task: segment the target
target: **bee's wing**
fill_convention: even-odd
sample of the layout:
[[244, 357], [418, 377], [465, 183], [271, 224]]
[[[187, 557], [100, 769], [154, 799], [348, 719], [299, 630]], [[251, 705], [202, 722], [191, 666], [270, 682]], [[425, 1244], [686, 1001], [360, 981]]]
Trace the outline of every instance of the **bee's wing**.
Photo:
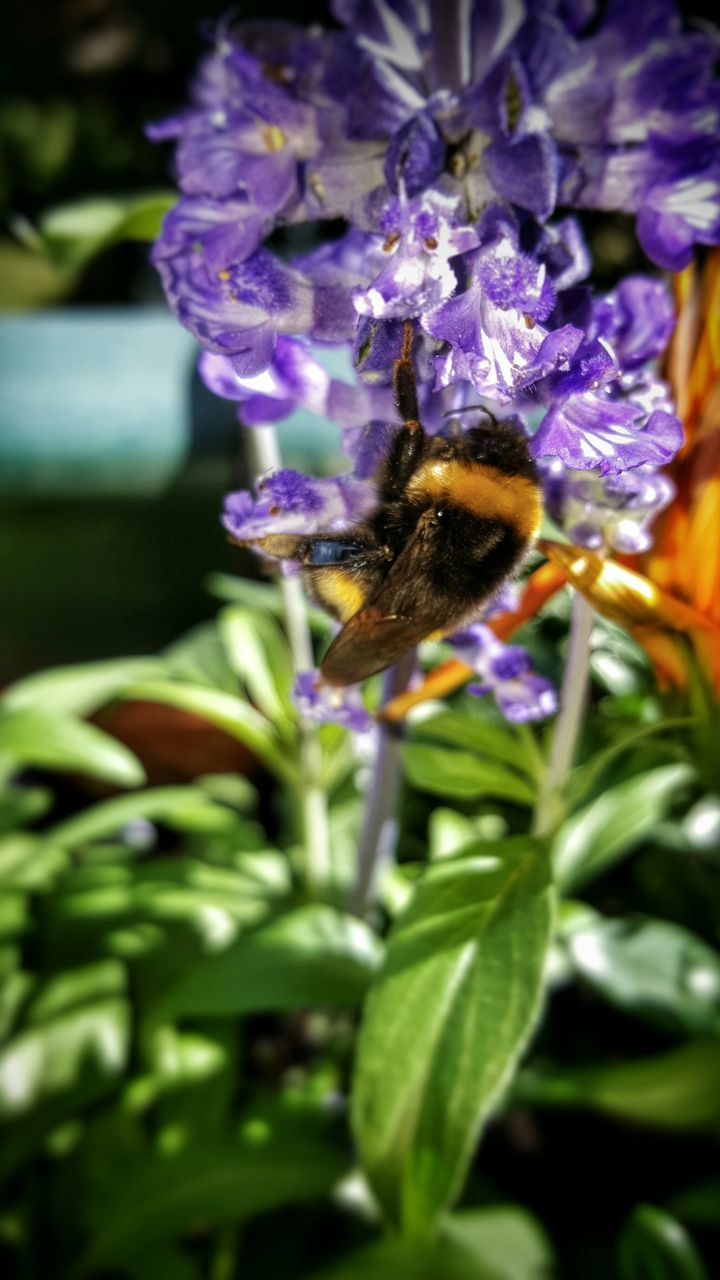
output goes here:
[[409, 649], [435, 631], [453, 625], [448, 596], [437, 589], [438, 558], [443, 554], [443, 531], [436, 526], [429, 515], [421, 518], [413, 535], [389, 569], [381, 586], [349, 620], [331, 644], [321, 666], [322, 677], [330, 684], [345, 685], [357, 682], [389, 666]]

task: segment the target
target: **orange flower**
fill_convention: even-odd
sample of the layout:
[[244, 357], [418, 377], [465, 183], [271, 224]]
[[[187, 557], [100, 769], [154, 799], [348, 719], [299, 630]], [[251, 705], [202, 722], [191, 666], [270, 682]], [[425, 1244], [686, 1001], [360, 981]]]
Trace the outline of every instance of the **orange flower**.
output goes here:
[[[701, 276], [692, 265], [675, 278], [675, 291], [678, 307], [678, 322], [665, 367], [686, 432], [686, 443], [669, 471], [677, 489], [677, 497], [653, 526], [654, 547], [634, 561], [634, 566], [676, 600], [692, 607], [705, 620], [706, 626], [690, 631], [696, 654], [715, 690], [720, 694], [720, 249], [710, 253]], [[682, 651], [652, 637], [646, 646], [659, 668], [675, 683], [685, 686], [687, 677]]]

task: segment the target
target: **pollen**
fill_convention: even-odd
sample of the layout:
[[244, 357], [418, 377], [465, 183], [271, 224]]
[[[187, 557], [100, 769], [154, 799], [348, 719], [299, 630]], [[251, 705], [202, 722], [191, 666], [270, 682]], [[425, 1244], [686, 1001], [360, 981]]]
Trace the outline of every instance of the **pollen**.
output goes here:
[[231, 279], [231, 272], [227, 269], [222, 269], [217, 272], [218, 278], [222, 281], [227, 281]]
[[285, 147], [287, 139], [285, 134], [279, 126], [273, 125], [267, 125], [262, 130], [262, 138], [268, 152], [274, 153], [280, 151]]

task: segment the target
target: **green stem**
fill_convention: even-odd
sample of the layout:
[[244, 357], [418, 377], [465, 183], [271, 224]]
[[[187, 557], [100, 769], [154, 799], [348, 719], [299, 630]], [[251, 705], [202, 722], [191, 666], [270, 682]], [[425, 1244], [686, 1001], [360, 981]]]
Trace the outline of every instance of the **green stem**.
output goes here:
[[[402, 729], [399, 725], [380, 723], [378, 730], [378, 739], [371, 780], [367, 795], [363, 822], [358, 849], [357, 876], [350, 903], [351, 910], [362, 917], [373, 897], [380, 864], [394, 856], [398, 832], [398, 820], [397, 811], [401, 777], [400, 749], [402, 741]], [[406, 689], [414, 667], [416, 651], [412, 650], [383, 674], [382, 703], [388, 701]]]
[[590, 640], [594, 619], [593, 609], [580, 593], [576, 591], [573, 601], [568, 649], [560, 696], [560, 709], [556, 720], [548, 764], [540, 788], [533, 824], [533, 834], [544, 837], [554, 832], [563, 816], [563, 794], [568, 775], [573, 764], [588, 687]]
[[[299, 730], [300, 783], [297, 794], [305, 862], [306, 886], [311, 896], [322, 896], [330, 878], [330, 848], [327, 798], [319, 781], [322, 765], [321, 747], [315, 728], [301, 723]], [[279, 580], [288, 641], [296, 674], [314, 668], [314, 657], [303, 586], [299, 577], [282, 575]], [[281, 469], [282, 461], [277, 434], [274, 425], [252, 428], [251, 434], [256, 472], [260, 474]]]

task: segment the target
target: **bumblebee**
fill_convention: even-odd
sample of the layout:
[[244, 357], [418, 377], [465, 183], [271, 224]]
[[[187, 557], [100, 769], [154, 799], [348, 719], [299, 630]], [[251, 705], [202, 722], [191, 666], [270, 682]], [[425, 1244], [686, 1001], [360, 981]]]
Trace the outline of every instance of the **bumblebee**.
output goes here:
[[312, 598], [343, 624], [321, 663], [321, 676], [329, 685], [342, 686], [360, 681], [388, 667], [422, 639], [444, 637], [474, 619], [510, 574], [518, 569], [538, 533], [542, 515], [540, 482], [524, 434], [506, 422], [491, 420], [452, 439], [427, 435], [419, 421], [412, 355], [412, 324], [406, 322], [402, 356], [393, 363], [393, 384], [396, 407], [402, 421], [376, 477], [377, 507], [364, 521], [347, 530], [309, 535], [270, 534], [246, 544], [275, 557], [293, 561], [302, 567]]

